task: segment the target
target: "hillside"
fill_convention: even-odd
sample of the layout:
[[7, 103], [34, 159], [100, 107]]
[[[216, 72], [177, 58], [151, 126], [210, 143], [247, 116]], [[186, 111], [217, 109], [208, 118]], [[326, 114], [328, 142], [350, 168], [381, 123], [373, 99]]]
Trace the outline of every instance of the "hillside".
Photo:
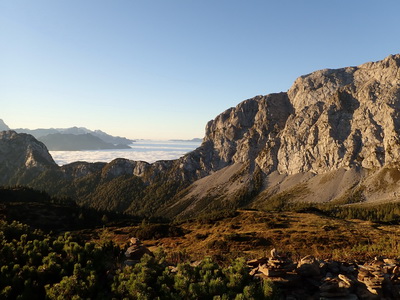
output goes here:
[[[15, 184], [21, 182], [21, 177], [13, 174], [17, 171], [24, 174], [24, 183], [36, 188], [43, 189], [54, 195], [66, 195], [75, 199], [80, 203], [95, 208], [151, 216], [157, 215], [170, 218], [187, 218], [213, 211], [243, 207], [263, 209], [279, 204], [302, 202], [348, 204], [361, 203], [378, 203], [398, 200], [400, 175], [398, 158], [400, 153], [399, 133], [400, 83], [400, 55], [392, 55], [381, 61], [334, 70], [321, 70], [298, 78], [288, 92], [251, 98], [224, 112], [208, 123], [202, 145], [197, 149], [175, 161], [159, 161], [151, 164], [123, 159], [117, 159], [107, 164], [94, 164], [79, 162], [59, 167], [50, 162], [40, 170], [40, 176], [30, 177], [31, 167], [22, 160], [14, 161], [3, 156], [10, 168], [2, 174], [1, 184]], [[10, 152], [14, 156], [17, 148], [8, 137], [17, 137], [17, 133], [5, 132], [2, 141], [15, 150]], [[18, 151], [24, 154], [33, 142], [30, 138]], [[48, 153], [42, 148], [44, 157], [48, 157]]]

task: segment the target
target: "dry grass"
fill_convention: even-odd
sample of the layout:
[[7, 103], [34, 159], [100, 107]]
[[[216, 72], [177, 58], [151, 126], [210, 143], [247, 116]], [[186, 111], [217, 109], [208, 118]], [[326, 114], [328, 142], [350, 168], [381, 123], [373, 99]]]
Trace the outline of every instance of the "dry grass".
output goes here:
[[[289, 253], [294, 259], [307, 255], [313, 255], [320, 258], [342, 260], [361, 260], [380, 255], [391, 257], [400, 256], [400, 225], [385, 226], [366, 221], [337, 219], [313, 213], [297, 213], [291, 212], [277, 213], [254, 211], [240, 211], [237, 216], [224, 219], [207, 224], [197, 221], [186, 222], [180, 225], [187, 233], [180, 237], [172, 237], [143, 241], [152, 251], [161, 246], [172, 257], [183, 257], [197, 260], [207, 256], [212, 256], [222, 261], [226, 261], [239, 256], [250, 258], [262, 257], [269, 254], [270, 249], [274, 248], [283, 253]], [[122, 245], [126, 242], [133, 231], [132, 227], [107, 229], [108, 238], [112, 239]]]

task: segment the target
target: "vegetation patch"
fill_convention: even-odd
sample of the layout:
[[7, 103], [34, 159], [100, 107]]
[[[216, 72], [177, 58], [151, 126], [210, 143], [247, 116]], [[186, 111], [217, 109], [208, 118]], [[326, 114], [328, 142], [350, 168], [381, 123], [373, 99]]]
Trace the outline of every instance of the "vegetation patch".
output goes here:
[[365, 187], [363, 186], [361, 186], [352, 191], [347, 191], [347, 193], [343, 196], [342, 197], [331, 202], [331, 204], [342, 205], [360, 203], [365, 202], [365, 197], [363, 193], [364, 193]]
[[307, 194], [309, 191], [307, 184], [298, 184], [293, 188], [274, 195], [266, 199], [263, 209], [267, 211], [281, 211], [288, 210], [292, 205], [294, 200], [297, 200]]
[[168, 224], [156, 224], [142, 223], [140, 226], [132, 231], [132, 235], [142, 240], [157, 239], [168, 237], [179, 237], [185, 235], [185, 231], [181, 227]]

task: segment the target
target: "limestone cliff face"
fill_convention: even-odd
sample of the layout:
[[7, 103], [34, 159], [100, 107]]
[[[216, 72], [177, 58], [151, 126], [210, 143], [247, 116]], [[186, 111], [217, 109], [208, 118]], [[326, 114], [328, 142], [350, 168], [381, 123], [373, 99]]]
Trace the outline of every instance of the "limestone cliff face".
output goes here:
[[309, 171], [317, 173], [322, 173], [342, 167], [361, 166], [368, 169], [381, 167], [387, 164], [397, 163], [400, 152], [399, 136], [400, 78], [400, 55], [395, 55], [378, 62], [364, 64], [358, 67], [353, 67], [334, 70], [323, 70], [298, 78], [288, 92], [288, 96], [294, 108], [294, 113], [288, 120], [284, 129], [280, 134], [281, 146], [278, 152], [278, 172], [292, 174]]
[[[274, 165], [276, 148], [276, 136], [284, 127], [287, 119], [292, 112], [292, 107], [286, 93], [281, 93], [264, 96], [260, 96], [244, 101], [234, 108], [229, 109], [207, 124], [204, 143], [209, 145], [211, 150], [210, 157], [211, 169], [216, 170], [232, 163], [254, 161], [262, 150], [267, 149], [269, 150], [264, 152], [266, 161], [270, 160], [270, 164]], [[259, 163], [264, 163], [264, 161], [259, 161]]]
[[385, 60], [359, 66], [333, 70], [321, 70], [298, 78], [288, 92], [257, 97], [240, 103], [237, 107], [229, 109], [207, 124], [203, 147], [207, 146], [210, 150], [207, 154], [210, 169], [216, 170], [235, 162], [254, 162], [267, 174], [276, 170], [281, 173], [292, 174], [305, 172], [322, 173], [338, 169], [359, 166], [370, 169], [397, 163], [400, 152], [399, 134], [400, 130], [399, 110], [400, 106], [400, 55], [388, 56]]
[[280, 93], [263, 96], [258, 96], [244, 101], [236, 106], [225, 111], [207, 124], [202, 145], [197, 149], [179, 159], [174, 165], [175, 173], [179, 179], [193, 181], [199, 179], [223, 168], [236, 163], [249, 163], [252, 170], [256, 164], [262, 165], [265, 170], [272, 171], [276, 169], [277, 163], [276, 156], [279, 145], [278, 133], [283, 129], [288, 118], [293, 110], [286, 93]]

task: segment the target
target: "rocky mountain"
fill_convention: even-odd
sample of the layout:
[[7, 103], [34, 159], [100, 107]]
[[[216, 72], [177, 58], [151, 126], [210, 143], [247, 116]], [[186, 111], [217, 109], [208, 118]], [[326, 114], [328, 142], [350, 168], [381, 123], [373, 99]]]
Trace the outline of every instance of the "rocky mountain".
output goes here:
[[[399, 107], [400, 103], [400, 55], [392, 55], [381, 61], [368, 63], [355, 67], [322, 70], [299, 77], [287, 92], [251, 98], [224, 112], [208, 123], [202, 145], [178, 160], [157, 162], [153, 164], [117, 159], [108, 164], [76, 163], [59, 168], [56, 175], [44, 171], [42, 178], [47, 180], [47, 188], [50, 192], [65, 193], [84, 204], [99, 208], [149, 215], [175, 216], [188, 217], [214, 210], [245, 206], [261, 208], [272, 202], [283, 201], [332, 202], [344, 204], [358, 202], [396, 201], [400, 192], [400, 174], [398, 157], [400, 153], [399, 135], [400, 131]], [[37, 179], [32, 186], [42, 186]]]
[[45, 145], [37, 140], [32, 136], [27, 134], [18, 134], [13, 131], [2, 131], [0, 134], [0, 180], [1, 184], [11, 183], [14, 185], [27, 185], [31, 184], [34, 178], [40, 177], [42, 173], [48, 171], [56, 169], [58, 167], [49, 153]]
[[49, 150], [55, 151], [60, 150], [69, 151], [76, 150], [74, 151], [85, 150], [89, 150], [112, 149], [127, 149], [131, 148], [128, 145], [122, 144], [115, 145], [111, 143], [106, 142], [100, 138], [89, 133], [83, 134], [54, 133], [43, 136], [37, 139], [46, 145]]
[[287, 93], [260, 96], [244, 101], [234, 108], [229, 109], [207, 125], [204, 144], [209, 144], [209, 160], [213, 174], [193, 184], [192, 189], [180, 202], [197, 203], [191, 199], [234, 197], [240, 185], [233, 182], [240, 164], [244, 170], [240, 182], [250, 182], [246, 189], [260, 188], [254, 185], [256, 171], [260, 170], [264, 178], [258, 196], [253, 198], [255, 205], [261, 205], [273, 195], [285, 196], [289, 192], [291, 200], [314, 201], [330, 201], [346, 199], [356, 193], [362, 201], [396, 200], [399, 190], [396, 184], [399, 179], [398, 160], [400, 148], [399, 139], [400, 72], [400, 55], [392, 55], [381, 61], [335, 70], [321, 70], [298, 78]]

